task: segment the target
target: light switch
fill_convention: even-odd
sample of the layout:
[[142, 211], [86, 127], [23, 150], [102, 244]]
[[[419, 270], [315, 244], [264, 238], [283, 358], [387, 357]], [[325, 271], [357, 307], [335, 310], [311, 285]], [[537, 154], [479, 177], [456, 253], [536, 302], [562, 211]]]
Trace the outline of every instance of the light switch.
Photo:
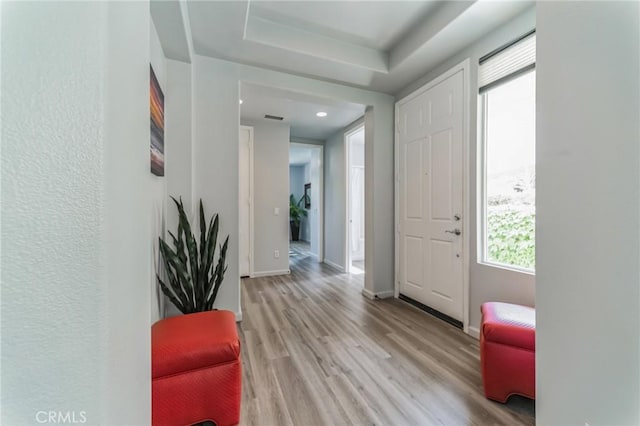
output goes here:
[[274, 215], [277, 216], [279, 215], [280, 211], [281, 210], [277, 207], [275, 207], [274, 210]]

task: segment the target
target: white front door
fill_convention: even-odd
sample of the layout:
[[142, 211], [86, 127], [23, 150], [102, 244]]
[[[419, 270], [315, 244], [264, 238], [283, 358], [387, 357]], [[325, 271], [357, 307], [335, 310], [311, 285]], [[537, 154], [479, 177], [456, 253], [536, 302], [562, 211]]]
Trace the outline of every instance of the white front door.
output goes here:
[[251, 163], [252, 127], [240, 126], [239, 151], [239, 266], [240, 276], [250, 276], [251, 272], [250, 266], [251, 248], [250, 244], [251, 200]]
[[462, 228], [463, 198], [463, 70], [412, 98], [398, 103], [399, 193], [399, 259], [398, 266], [399, 292], [457, 320], [463, 321], [463, 242], [462, 233], [466, 231]]

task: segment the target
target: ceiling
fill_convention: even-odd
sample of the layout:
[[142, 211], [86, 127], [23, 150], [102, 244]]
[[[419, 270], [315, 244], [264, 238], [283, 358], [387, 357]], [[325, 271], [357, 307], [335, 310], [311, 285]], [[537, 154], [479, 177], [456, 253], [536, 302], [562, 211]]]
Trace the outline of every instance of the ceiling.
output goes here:
[[[266, 121], [273, 121], [263, 118], [266, 114], [283, 117], [281, 123], [289, 124], [291, 137], [296, 138], [320, 140], [325, 140], [339, 130], [361, 117], [366, 109], [364, 105], [350, 103], [329, 99], [243, 82], [240, 89], [242, 102], [240, 106], [241, 120]], [[321, 111], [327, 113], [326, 117], [317, 117], [316, 113]]]
[[444, 60], [456, 53], [534, 4], [532, 0], [494, 1], [490, 0], [446, 1], [427, 0], [423, 1], [289, 1], [235, 0], [231, 1], [151, 0], [151, 14], [167, 58], [188, 62], [191, 55], [185, 48], [197, 54], [367, 89], [395, 95]]
[[[166, 57], [190, 63], [192, 53], [212, 57], [395, 95], [445, 60], [534, 4], [531, 0], [495, 1], [491, 0], [425, 1], [374, 1], [346, 0], [328, 1], [308, 0], [286, 1], [243, 0], [221, 1], [172, 0], [151, 0], [151, 14]], [[265, 114], [284, 117], [282, 122], [289, 125], [292, 138], [325, 140], [364, 114], [364, 106], [296, 93], [242, 82], [241, 91], [241, 119], [265, 121]], [[320, 111], [328, 112], [322, 119], [315, 115]]]

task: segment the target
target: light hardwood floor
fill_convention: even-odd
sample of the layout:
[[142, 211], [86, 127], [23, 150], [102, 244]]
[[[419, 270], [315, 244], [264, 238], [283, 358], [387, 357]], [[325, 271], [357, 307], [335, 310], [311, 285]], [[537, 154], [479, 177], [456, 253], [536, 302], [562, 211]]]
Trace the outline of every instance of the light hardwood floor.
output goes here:
[[512, 397], [506, 406], [484, 399], [479, 368], [479, 343], [459, 330], [401, 301], [395, 300], [370, 301], [361, 295], [363, 275], [341, 274], [304, 256], [294, 256], [291, 267], [292, 275], [242, 280], [242, 298], [243, 320], [239, 327], [242, 349], [243, 377], [241, 425], [383, 425], [445, 425], [534, 424], [534, 402], [524, 398]]

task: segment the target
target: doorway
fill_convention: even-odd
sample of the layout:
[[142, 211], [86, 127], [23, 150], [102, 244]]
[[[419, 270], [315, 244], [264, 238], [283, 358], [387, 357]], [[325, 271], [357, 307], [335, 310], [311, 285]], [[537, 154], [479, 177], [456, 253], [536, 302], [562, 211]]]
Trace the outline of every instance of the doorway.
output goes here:
[[346, 208], [346, 219], [345, 252], [346, 256], [345, 263], [347, 271], [354, 274], [364, 274], [365, 268], [365, 151], [365, 128], [363, 124], [345, 134], [346, 193], [347, 197]]
[[324, 149], [322, 145], [295, 143], [290, 143], [289, 169], [290, 197], [290, 215], [293, 210], [301, 211], [299, 223], [290, 223], [290, 263], [309, 257], [318, 262], [322, 262], [324, 258], [324, 231], [323, 227], [324, 201], [324, 192], [323, 159]]

